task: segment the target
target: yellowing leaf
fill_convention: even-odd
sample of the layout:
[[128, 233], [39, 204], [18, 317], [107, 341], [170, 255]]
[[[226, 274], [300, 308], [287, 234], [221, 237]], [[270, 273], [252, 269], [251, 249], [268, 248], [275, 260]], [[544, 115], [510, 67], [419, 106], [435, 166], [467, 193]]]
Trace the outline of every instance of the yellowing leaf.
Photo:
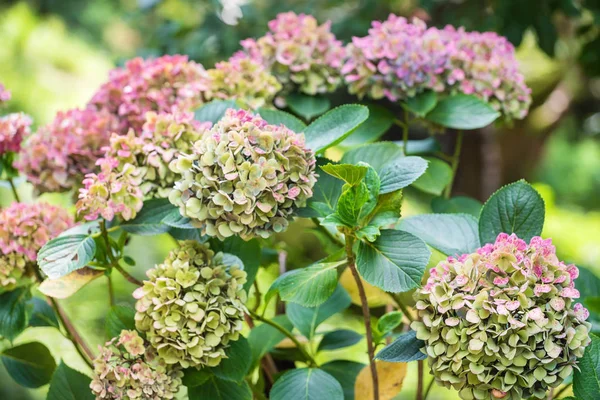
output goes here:
[[[379, 396], [380, 400], [391, 400], [401, 391], [405, 377], [407, 373], [407, 363], [397, 363], [377, 361], [376, 364], [378, 374], [379, 388]], [[373, 386], [371, 373], [369, 364], [361, 370], [355, 381], [355, 400], [373, 400]]]
[[[368, 304], [370, 308], [379, 307], [392, 302], [392, 300], [390, 296], [382, 290], [362, 280]], [[346, 268], [340, 277], [339, 282], [343, 288], [347, 291], [351, 298], [353, 304], [357, 305], [361, 305], [361, 303], [358, 288], [350, 269]]]
[[41, 283], [38, 289], [41, 293], [54, 298], [63, 299], [69, 297], [93, 280], [103, 275], [103, 271], [91, 269], [91, 268], [85, 267], [74, 271], [69, 274], [57, 279], [47, 279]]

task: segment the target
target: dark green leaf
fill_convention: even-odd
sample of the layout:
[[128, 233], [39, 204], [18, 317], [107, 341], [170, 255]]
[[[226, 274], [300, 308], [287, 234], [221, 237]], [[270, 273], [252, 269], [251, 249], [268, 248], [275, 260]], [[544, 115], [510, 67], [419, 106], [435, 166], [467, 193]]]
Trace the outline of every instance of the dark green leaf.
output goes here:
[[307, 338], [312, 338], [318, 325], [333, 315], [344, 310], [349, 307], [351, 303], [351, 299], [347, 292], [339, 285], [338, 285], [332, 296], [319, 306], [310, 308], [301, 306], [294, 303], [288, 304], [287, 311], [287, 315], [289, 319], [300, 332]]
[[425, 91], [407, 99], [403, 102], [401, 104], [403, 107], [414, 114], [419, 117], [423, 117], [427, 114], [432, 110], [433, 110], [437, 103], [437, 94], [432, 91]]
[[339, 143], [368, 118], [368, 111], [367, 107], [358, 105], [344, 105], [335, 108], [320, 117], [308, 126], [305, 131], [306, 145], [316, 153], [322, 152], [329, 147]]
[[33, 342], [24, 344], [5, 350], [0, 356], [5, 367], [10, 376], [20, 385], [29, 388], [37, 388], [49, 383], [56, 367], [55, 360], [47, 348], [42, 344], [38, 342]]
[[340, 144], [346, 147], [351, 147], [375, 141], [381, 137], [393, 124], [395, 118], [393, 113], [387, 108], [379, 105], [371, 104], [367, 106], [369, 110], [369, 118], [362, 124]]
[[38, 254], [38, 265], [47, 276], [51, 279], [57, 279], [85, 266], [94, 258], [96, 251], [96, 243], [91, 236], [83, 235], [73, 235], [71, 236], [62, 236], [51, 240], [42, 247]]
[[414, 187], [424, 192], [438, 196], [442, 194], [445, 188], [450, 182], [452, 178], [452, 169], [445, 161], [430, 157], [425, 159], [428, 161], [428, 167], [424, 174], [417, 179], [413, 184]]
[[417, 180], [420, 176], [424, 174], [428, 167], [428, 164], [426, 160], [420, 157], [414, 156], [409, 156], [395, 159], [386, 164], [380, 172], [381, 184], [380, 194], [383, 194], [392, 192], [404, 188]]
[[107, 339], [111, 339], [120, 335], [122, 330], [135, 330], [135, 310], [127, 306], [118, 305], [111, 307], [107, 315], [105, 325], [105, 331]]
[[458, 196], [450, 199], [446, 199], [442, 197], [433, 198], [431, 205], [433, 213], [462, 213], [471, 215], [478, 219], [481, 212], [482, 203], [475, 199], [462, 196]]
[[342, 360], [335, 360], [322, 365], [321, 369], [333, 376], [341, 385], [343, 390], [345, 400], [355, 400], [354, 391], [356, 378], [365, 365], [357, 362]]
[[227, 357], [222, 359], [221, 363], [217, 366], [211, 369], [214, 375], [221, 379], [237, 382], [241, 382], [248, 373], [251, 366], [252, 358], [252, 352], [246, 337], [240, 336], [239, 340], [231, 342], [229, 347], [226, 351]]
[[462, 94], [455, 94], [447, 97], [438, 102], [435, 108], [426, 115], [425, 119], [442, 126], [450, 128], [468, 130], [482, 128], [494, 122], [501, 114], [495, 110], [487, 103], [475, 96]]
[[199, 370], [194, 367], [191, 367], [184, 370], [184, 374], [182, 382], [186, 387], [190, 388], [202, 385], [209, 380], [212, 376], [212, 372], [208, 369], [203, 369]]
[[416, 332], [412, 330], [401, 335], [393, 342], [385, 347], [376, 354], [376, 359], [389, 362], [408, 362], [427, 359], [427, 355], [419, 350], [426, 345], [423, 341], [416, 338]]
[[591, 343], [585, 350], [584, 356], [579, 360], [578, 365], [579, 368], [575, 370], [573, 382], [573, 388], [575, 396], [578, 400], [596, 400], [600, 399], [600, 337], [590, 333]]
[[359, 342], [363, 337], [362, 335], [352, 330], [344, 329], [326, 333], [323, 337], [318, 347], [318, 351], [329, 350], [333, 350], [337, 349], [351, 346]]
[[521, 180], [503, 187], [492, 195], [482, 208], [479, 220], [479, 232], [481, 244], [494, 243], [499, 233], [515, 234], [527, 242], [533, 237], [541, 234], [545, 216], [545, 207], [542, 199], [538, 192], [525, 181]]
[[172, 205], [170, 210], [164, 214], [161, 222], [166, 225], [170, 227], [181, 229], [198, 229], [195, 227], [191, 224], [191, 219], [188, 218], [181, 215], [179, 208]]
[[195, 111], [195, 120], [203, 122], [211, 122], [214, 124], [218, 122], [224, 115], [226, 110], [229, 108], [240, 109], [236, 104], [235, 100], [214, 100], [204, 105]]
[[[59, 324], [55, 313], [51, 306], [47, 302], [40, 298], [35, 297], [30, 300], [28, 305], [31, 309], [31, 313], [29, 319], [29, 326], [36, 327], [43, 327], [48, 326], [58, 328]], [[0, 298], [0, 303], [2, 300]]]
[[392, 311], [385, 314], [378, 320], [377, 325], [377, 329], [382, 336], [392, 331], [402, 323], [403, 314], [399, 311]]
[[236, 236], [226, 238], [223, 242], [219, 241], [211, 241], [211, 248], [216, 251], [221, 251], [235, 256], [239, 258], [243, 264], [244, 270], [247, 274], [247, 281], [244, 285], [245, 290], [247, 290], [252, 286], [259, 268], [261, 255], [261, 247], [259, 241], [256, 239], [246, 241]]
[[423, 241], [410, 233], [396, 230], [382, 230], [376, 241], [372, 243], [361, 241], [359, 245], [357, 259], [357, 268], [364, 279], [371, 284], [389, 292], [399, 293], [407, 291], [419, 286], [431, 253]]
[[296, 114], [308, 121], [312, 120], [313, 118], [326, 112], [330, 107], [330, 102], [327, 98], [320, 96], [311, 96], [299, 93], [292, 93], [286, 97], [287, 106]]
[[127, 221], [121, 225], [122, 229], [130, 233], [146, 236], [156, 235], [167, 232], [170, 228], [168, 224], [163, 223], [163, 219], [170, 215], [171, 215], [175, 206], [170, 203], [168, 199], [150, 199], [152, 200], [145, 201], [142, 209], [133, 220]]
[[272, 125], [283, 125], [289, 129], [297, 133], [303, 133], [306, 127], [306, 124], [291, 114], [283, 111], [272, 109], [259, 109], [258, 112], [262, 118]]
[[338, 201], [336, 213], [333, 219], [327, 218], [323, 219], [323, 224], [327, 224], [331, 222], [335, 224], [341, 224], [349, 227], [353, 227], [357, 226], [364, 207], [369, 199], [369, 191], [365, 183], [361, 182], [358, 185], [347, 188], [340, 197]]
[[208, 240], [208, 236], [201, 236], [201, 229], [185, 229], [179, 228], [169, 227], [168, 232], [174, 239], [179, 240], [190, 240], [197, 241], [203, 243]]
[[26, 287], [20, 287], [0, 295], [0, 336], [4, 337], [11, 341], [15, 339], [27, 326], [27, 303], [31, 296], [29, 289]]
[[[256, 365], [259, 359], [272, 350], [279, 342], [285, 338], [285, 335], [280, 332], [275, 328], [269, 325], [263, 323], [263, 324], [257, 326], [251, 330], [248, 339], [252, 353], [252, 365]], [[293, 326], [292, 324], [286, 315], [279, 315], [271, 319], [288, 330], [291, 330]]]
[[189, 400], [252, 400], [252, 392], [247, 382], [237, 383], [220, 379], [212, 375], [207, 381], [200, 385], [190, 388], [188, 392]]
[[297, 369], [289, 371], [284, 374], [276, 381], [271, 390], [270, 395], [270, 400], [314, 400], [318, 399], [337, 400], [343, 400], [344, 396], [342, 388], [339, 382], [332, 376], [323, 370], [312, 368], [306, 368], [302, 369]]
[[358, 164], [360, 161], [368, 164], [374, 168], [376, 172], [381, 173], [382, 168], [388, 163], [399, 158], [404, 156], [401, 148], [392, 142], [379, 142], [358, 147], [347, 152], [343, 155], [341, 162], [348, 164]]
[[399, 229], [411, 233], [419, 238], [432, 247], [446, 255], [452, 256], [472, 253], [480, 247], [478, 227], [478, 223], [476, 219], [470, 215], [464, 214], [425, 214], [406, 218], [401, 220], [398, 226]]
[[95, 398], [90, 389], [91, 379], [85, 375], [77, 371], [72, 369], [62, 362], [61, 362], [56, 370], [53, 374], [46, 400], [94, 400]]

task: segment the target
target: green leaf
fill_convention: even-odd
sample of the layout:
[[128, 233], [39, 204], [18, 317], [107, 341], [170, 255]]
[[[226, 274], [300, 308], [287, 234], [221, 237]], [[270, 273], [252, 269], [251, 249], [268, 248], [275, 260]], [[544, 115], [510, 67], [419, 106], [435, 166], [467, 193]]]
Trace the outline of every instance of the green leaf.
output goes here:
[[319, 176], [317, 181], [313, 189], [313, 196], [309, 199], [305, 208], [298, 210], [298, 215], [304, 217], [325, 217], [335, 212], [338, 200], [342, 192], [343, 182], [340, 180], [324, 172], [321, 167], [332, 162], [324, 158], [317, 158], [317, 169], [316, 171]]
[[364, 165], [342, 164], [328, 164], [321, 167], [322, 170], [328, 174], [337, 178], [345, 182], [350, 185], [355, 185], [361, 182], [365, 177], [370, 166]]
[[27, 326], [27, 303], [29, 300], [31, 295], [29, 289], [26, 287], [20, 287], [0, 295], [0, 335], [11, 341], [15, 339]]
[[423, 341], [416, 338], [416, 332], [412, 330], [399, 336], [395, 341], [388, 345], [378, 352], [375, 358], [379, 360], [390, 362], [408, 362], [427, 359], [427, 355], [419, 350], [426, 345]]
[[252, 400], [253, 396], [250, 388], [247, 382], [237, 383], [220, 379], [212, 375], [208, 380], [201, 385], [189, 388], [188, 392], [189, 400]]
[[427, 114], [424, 118], [439, 125], [450, 128], [468, 130], [482, 128], [494, 122], [501, 114], [495, 110], [487, 103], [475, 96], [462, 94], [456, 94], [447, 97], [438, 102], [434, 109]]
[[410, 233], [397, 230], [382, 230], [376, 241], [372, 243], [361, 241], [358, 248], [357, 267], [361, 275], [367, 282], [388, 292], [398, 293], [407, 291], [419, 286], [431, 253], [423, 241]]
[[46, 400], [94, 400], [95, 398], [89, 387], [92, 379], [77, 371], [72, 369], [62, 362], [61, 362], [56, 370], [53, 374]]
[[258, 110], [259, 115], [271, 125], [283, 125], [289, 129], [297, 133], [302, 133], [306, 128], [306, 124], [296, 117], [289, 113], [280, 110], [272, 109], [262, 109], [262, 108]]
[[214, 375], [221, 379], [236, 382], [241, 382], [248, 373], [251, 366], [252, 358], [252, 352], [246, 337], [240, 336], [239, 340], [231, 342], [229, 347], [226, 351], [227, 357], [222, 359], [221, 363], [215, 367], [210, 369]]
[[199, 370], [194, 367], [191, 367], [184, 370], [184, 375], [182, 379], [182, 383], [187, 387], [190, 388], [202, 385], [209, 380], [212, 376], [212, 372], [208, 369], [203, 369]]
[[337, 224], [341, 223], [346, 226], [351, 227], [357, 226], [364, 207], [369, 198], [369, 191], [365, 183], [362, 182], [357, 185], [348, 188], [343, 192], [338, 201], [336, 213], [333, 220], [326, 217], [322, 224], [326, 224], [333, 221]]
[[163, 219], [172, 214], [175, 206], [170, 203], [168, 199], [152, 199], [145, 201], [142, 209], [133, 220], [125, 221], [120, 227], [127, 232], [144, 236], [148, 236], [155, 235], [167, 232], [170, 228], [168, 224], [163, 223]]
[[[51, 306], [47, 302], [40, 298], [34, 297], [29, 301], [28, 305], [31, 309], [29, 320], [29, 326], [34, 327], [44, 327], [48, 326], [52, 327], [59, 328], [59, 324], [55, 313]], [[0, 302], [2, 302], [1, 298]]]
[[600, 399], [600, 337], [590, 333], [591, 343], [585, 350], [584, 356], [579, 360], [578, 365], [579, 368], [575, 370], [573, 382], [573, 388], [575, 396], [578, 400], [596, 400]]
[[245, 241], [237, 236], [227, 238], [223, 241], [211, 241], [211, 248], [215, 251], [221, 251], [235, 256], [239, 258], [243, 264], [244, 270], [247, 274], [247, 280], [244, 285], [244, 289], [247, 290], [251, 287], [254, 281], [260, 265], [261, 251], [260, 242], [256, 239]]
[[470, 215], [464, 214], [425, 214], [402, 219], [397, 227], [404, 231], [411, 233], [419, 238], [432, 247], [446, 255], [452, 256], [472, 253], [480, 247], [478, 227], [478, 223], [476, 219]]
[[360, 105], [343, 105], [333, 109], [320, 117], [308, 126], [305, 131], [306, 145], [316, 153], [322, 152], [329, 147], [339, 143], [368, 118], [368, 108]]
[[393, 192], [380, 195], [378, 199], [377, 205], [372, 214], [369, 225], [373, 227], [379, 228], [395, 226], [401, 215], [402, 196], [403, 198], [402, 190], [398, 190]]
[[56, 367], [55, 360], [47, 348], [42, 344], [38, 342], [31, 342], [14, 347], [6, 350], [0, 354], [4, 366], [9, 374], [18, 384], [27, 388], [37, 388], [49, 383]]
[[197, 241], [203, 243], [208, 240], [208, 236], [201, 236], [201, 229], [188, 229], [169, 227], [168, 232], [174, 239], [179, 240], [190, 240]]
[[204, 105], [195, 111], [195, 120], [203, 122], [210, 122], [214, 124], [218, 122], [224, 115], [226, 110], [230, 108], [239, 109], [239, 108], [234, 100], [214, 100]]
[[[408, 140], [407, 144], [406, 155], [414, 155], [431, 154], [441, 150], [441, 146], [437, 139], [433, 137], [429, 137], [429, 138], [417, 140]], [[396, 141], [395, 143], [402, 147], [404, 146], [404, 143], [400, 141]]]
[[337, 349], [351, 346], [359, 342], [363, 337], [362, 335], [352, 330], [342, 329], [326, 333], [319, 344], [317, 351], [329, 350], [333, 350]]
[[122, 330], [135, 330], [135, 310], [127, 306], [118, 305], [111, 307], [107, 315], [105, 325], [105, 331], [107, 339], [111, 339], [120, 335]]
[[473, 216], [478, 219], [481, 212], [482, 203], [475, 199], [464, 196], [458, 196], [450, 199], [446, 199], [442, 197], [433, 198], [431, 205], [433, 213], [450, 213], [448, 214], [457, 213], [468, 214]]
[[381, 335], [385, 335], [393, 330], [401, 324], [403, 316], [402, 312], [398, 311], [392, 311], [385, 314], [378, 320], [377, 325], [377, 330]]
[[589, 309], [590, 313], [589, 322], [600, 322], [600, 308], [596, 311], [590, 302], [592, 298], [598, 296], [600, 293], [600, 280], [591, 269], [580, 266], [578, 266], [579, 270], [579, 277], [576, 279], [575, 284], [580, 293], [583, 304]]
[[343, 391], [345, 400], [355, 400], [354, 391], [356, 378], [360, 372], [365, 366], [364, 364], [356, 362], [343, 360], [337, 360], [323, 364], [320, 368], [331, 375], [341, 384]]
[[308, 121], [312, 120], [313, 118], [326, 112], [330, 107], [330, 102], [327, 98], [320, 96], [311, 96], [295, 92], [288, 95], [285, 99], [288, 107], [296, 114]]
[[414, 187], [421, 191], [438, 196], [442, 194], [445, 188], [450, 182], [452, 178], [452, 168], [445, 162], [436, 158], [427, 157], [429, 158], [424, 158], [429, 162], [428, 167], [424, 174], [417, 179], [413, 184]]
[[393, 125], [395, 117], [393, 113], [387, 108], [380, 105], [370, 104], [365, 106], [367, 106], [369, 110], [369, 118], [362, 124], [341, 143], [342, 146], [347, 147], [351, 147], [360, 145], [378, 140]]
[[430, 91], [426, 91], [418, 94], [405, 100], [401, 104], [405, 109], [411, 112], [417, 116], [422, 118], [432, 110], [433, 110], [436, 105], [438, 100], [436, 92]]
[[187, 229], [192, 230], [198, 228], [191, 224], [191, 219], [188, 218], [181, 215], [179, 207], [172, 206], [170, 210], [164, 214], [164, 216], [161, 221], [161, 223], [169, 226], [170, 227], [181, 229]]
[[494, 243], [499, 233], [515, 234], [527, 242], [533, 237], [541, 235], [545, 216], [545, 207], [542, 199], [538, 192], [525, 181], [521, 180], [503, 187], [492, 195], [482, 208], [479, 220], [479, 232], [481, 244]]
[[377, 143], [369, 144], [355, 148], [345, 153], [342, 158], [341, 163], [352, 164], [358, 164], [360, 161], [368, 164], [375, 169], [377, 173], [381, 173], [382, 168], [391, 161], [404, 156], [401, 147], [391, 142], [379, 142]]
[[420, 176], [424, 174], [428, 167], [428, 164], [426, 160], [417, 156], [406, 157], [398, 158], [385, 165], [380, 172], [381, 184], [380, 194], [383, 194], [392, 192], [404, 188], [417, 180]]
[[287, 315], [289, 319], [300, 332], [308, 339], [312, 338], [319, 324], [320, 324], [333, 315], [344, 310], [349, 307], [351, 303], [351, 299], [347, 292], [339, 284], [333, 294], [325, 302], [318, 306], [310, 308], [299, 305], [294, 303], [288, 304], [287, 311]]
[[[263, 324], [257, 326], [251, 330], [248, 339], [252, 353], [252, 365], [254, 366], [263, 356], [269, 352], [280, 342], [285, 338], [285, 335], [280, 332], [275, 328], [269, 325], [263, 323]], [[293, 326], [291, 322], [286, 315], [278, 315], [271, 319], [288, 330], [291, 330]]]
[[296, 303], [306, 307], [313, 307], [323, 303], [332, 295], [337, 286], [337, 267], [344, 262], [319, 262], [308, 267], [294, 270], [287, 272], [279, 277], [271, 286], [265, 300], [266, 302], [272, 296], [268, 295], [274, 291], [278, 292], [283, 301]]
[[339, 382], [332, 376], [326, 372], [320, 369], [310, 368], [298, 369], [289, 371], [284, 374], [276, 381], [271, 390], [270, 395], [270, 400], [314, 400], [318, 399], [337, 400], [343, 400], [344, 396], [342, 388]]
[[83, 235], [73, 235], [71, 236], [61, 236], [47, 242], [40, 250], [38, 254], [38, 265], [49, 279], [57, 279], [85, 266], [94, 259], [96, 251], [96, 244], [94, 240], [91, 236]]

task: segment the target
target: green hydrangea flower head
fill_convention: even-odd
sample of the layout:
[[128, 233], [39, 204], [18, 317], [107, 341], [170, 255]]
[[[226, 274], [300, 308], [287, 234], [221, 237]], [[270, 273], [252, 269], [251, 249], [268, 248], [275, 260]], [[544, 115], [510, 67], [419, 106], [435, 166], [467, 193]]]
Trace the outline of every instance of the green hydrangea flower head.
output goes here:
[[94, 373], [90, 388], [97, 399], [159, 400], [168, 399], [173, 399], [181, 386], [183, 373], [180, 368], [174, 368], [157, 356], [156, 351], [145, 342], [136, 331], [123, 330], [119, 336], [106, 343], [97, 358], [93, 361], [94, 367]]
[[282, 232], [288, 227], [288, 220], [296, 209], [304, 206], [313, 193], [312, 189], [316, 181], [315, 168], [316, 162], [314, 153], [305, 146], [304, 135], [295, 133], [282, 125], [270, 125], [259, 116], [246, 111], [229, 109], [221, 120], [217, 123], [196, 142], [190, 154], [182, 154], [169, 166], [182, 176], [169, 195], [169, 201], [180, 208], [181, 214], [191, 219], [194, 224], [202, 229], [203, 234], [223, 239], [237, 234], [245, 240], [258, 236], [266, 238], [274, 232]]
[[148, 280], [133, 293], [136, 300], [136, 328], [145, 333], [147, 338], [167, 364], [173, 365], [178, 364], [184, 368], [190, 367], [215, 366], [220, 363], [230, 342], [238, 340], [243, 326], [246, 296], [243, 285], [246, 281], [246, 273], [237, 266], [224, 266], [222, 253], [215, 254], [207, 245], [194, 241], [181, 242], [181, 247], [172, 251], [163, 263], [148, 271]]
[[421, 321], [415, 321], [411, 326], [417, 333], [417, 338], [423, 340], [432, 374], [438, 384], [457, 390], [462, 399], [499, 399], [514, 400], [528, 398], [544, 398], [548, 390], [559, 386], [572, 372], [590, 341], [589, 334], [591, 324], [585, 321], [590, 313], [580, 304], [573, 305], [573, 299], [580, 297], [573, 281], [578, 277], [578, 269], [559, 260], [550, 239], [532, 238], [529, 244], [514, 235], [500, 234], [494, 244], [487, 244], [474, 253], [440, 262], [431, 272], [426, 285], [415, 293], [416, 305]]

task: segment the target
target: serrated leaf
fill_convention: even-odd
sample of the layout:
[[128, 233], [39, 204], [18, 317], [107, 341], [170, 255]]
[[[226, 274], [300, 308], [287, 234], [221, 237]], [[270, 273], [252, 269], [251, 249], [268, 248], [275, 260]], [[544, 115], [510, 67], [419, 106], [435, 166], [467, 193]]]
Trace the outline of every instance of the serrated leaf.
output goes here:
[[427, 114], [432, 110], [433, 110], [437, 103], [437, 94], [433, 91], [428, 90], [420, 93], [415, 96], [410, 97], [405, 100], [401, 103], [402, 107], [411, 112], [419, 117], [423, 117]]
[[271, 125], [283, 125], [289, 129], [297, 133], [303, 133], [306, 127], [306, 124], [291, 114], [280, 110], [272, 109], [262, 109], [262, 108], [257, 111], [259, 115]]
[[328, 174], [337, 178], [345, 182], [350, 185], [355, 185], [361, 182], [365, 177], [369, 168], [367, 165], [338, 164], [328, 164], [321, 167], [322, 170]]
[[313, 118], [322, 114], [329, 110], [331, 104], [330, 103], [329, 99], [321, 96], [311, 96], [304, 94], [295, 92], [286, 96], [286, 102], [288, 107], [296, 114], [308, 121], [312, 120]]
[[[280, 342], [285, 338], [285, 335], [280, 332], [275, 328], [267, 324], [264, 323], [257, 326], [251, 330], [248, 339], [252, 353], [252, 365], [254, 366], [263, 356], [269, 352]], [[288, 330], [292, 329], [293, 325], [286, 315], [278, 315], [271, 319]]]
[[27, 305], [31, 295], [29, 289], [26, 287], [19, 287], [11, 291], [0, 294], [0, 335], [11, 341], [15, 339], [27, 326]]
[[433, 110], [428, 113], [425, 117], [426, 120], [433, 122], [444, 127], [456, 129], [469, 130], [482, 128], [489, 125], [499, 117], [500, 113], [493, 108], [487, 103], [473, 95], [456, 94], [447, 97], [439, 101]]
[[528, 242], [532, 237], [541, 235], [545, 216], [545, 207], [542, 199], [538, 192], [525, 181], [521, 180], [503, 187], [492, 195], [482, 208], [479, 220], [479, 232], [481, 244], [494, 243], [498, 234], [503, 233], [511, 234], [515, 233], [519, 238]]
[[366, 121], [362, 124], [340, 144], [342, 146], [347, 147], [351, 147], [375, 141], [385, 134], [388, 129], [393, 125], [395, 117], [393, 113], [387, 108], [380, 105], [372, 104], [368, 104], [369, 116]]
[[379, 196], [377, 204], [370, 217], [369, 225], [378, 229], [383, 228], [391, 228], [395, 226], [401, 216], [401, 208], [403, 195], [401, 190], [388, 193]]
[[225, 380], [236, 382], [241, 382], [248, 373], [251, 366], [252, 358], [252, 352], [246, 337], [240, 336], [239, 340], [231, 342], [229, 347], [226, 351], [226, 357], [222, 359], [221, 363], [215, 367], [211, 368], [212, 373], [219, 378]]
[[33, 342], [24, 344], [5, 350], [0, 355], [5, 368], [9, 374], [18, 384], [27, 388], [37, 388], [49, 383], [56, 367], [55, 360], [47, 348], [42, 344], [38, 342]]
[[578, 362], [578, 369], [575, 369], [573, 384], [573, 388], [575, 396], [578, 400], [598, 400], [600, 397], [600, 337], [590, 333], [591, 342], [585, 350], [584, 356]]
[[188, 389], [189, 400], [252, 400], [252, 393], [250, 387], [246, 381], [239, 383], [223, 380], [211, 375], [208, 380], [202, 384]]
[[89, 387], [92, 379], [77, 371], [72, 369], [62, 362], [61, 362], [56, 370], [53, 374], [46, 400], [94, 400], [95, 398]]
[[431, 205], [433, 213], [459, 213], [472, 215], [478, 220], [483, 204], [475, 199], [464, 196], [458, 196], [450, 199], [446, 199], [442, 197], [433, 198]]
[[135, 330], [135, 310], [127, 306], [118, 305], [111, 307], [107, 315], [105, 323], [105, 331], [107, 339], [111, 339], [120, 335], [122, 330]]
[[210, 122], [214, 124], [218, 122], [224, 115], [226, 110], [230, 108], [239, 109], [239, 108], [234, 100], [214, 100], [210, 102], [205, 104], [201, 107], [195, 111], [195, 120], [203, 122]]
[[[30, 315], [29, 320], [29, 326], [34, 327], [44, 327], [48, 326], [52, 327], [59, 328], [59, 324], [55, 313], [53, 309], [47, 302], [40, 298], [34, 297], [29, 301], [28, 306], [31, 307]], [[2, 301], [0, 298], [0, 302]]]
[[428, 164], [426, 160], [420, 157], [414, 156], [409, 156], [395, 159], [384, 166], [379, 174], [380, 175], [381, 183], [380, 193], [384, 194], [396, 191], [405, 187], [416, 181], [420, 176], [424, 174], [428, 167]]
[[447, 185], [449, 184], [452, 178], [452, 168], [445, 162], [435, 158], [427, 157], [429, 158], [425, 158], [428, 162], [428, 167], [424, 174], [417, 179], [412, 185], [414, 187], [421, 191], [438, 196], [442, 194]]
[[355, 148], [345, 153], [342, 158], [341, 163], [352, 164], [358, 164], [360, 161], [368, 164], [375, 169], [378, 174], [380, 174], [383, 167], [391, 161], [404, 156], [401, 147], [391, 142], [379, 142], [377, 143], [369, 144]]
[[88, 267], [85, 267], [72, 272], [69, 274], [57, 279], [47, 279], [42, 282], [38, 288], [41, 293], [47, 296], [59, 299], [67, 298], [71, 296], [83, 287], [92, 281], [104, 275], [104, 271], [100, 270], [96, 270]]
[[[377, 361], [376, 364], [377, 374], [378, 372], [379, 393], [381, 399], [392, 399], [396, 397], [403, 387], [403, 382], [407, 372], [407, 363], [390, 363], [382, 361]], [[355, 384], [355, 398], [363, 400], [373, 400], [373, 384], [370, 366], [365, 366], [361, 372], [357, 376]]]
[[374, 243], [361, 241], [358, 248], [357, 263], [357, 268], [361, 275], [367, 282], [388, 292], [398, 293], [407, 291], [419, 286], [431, 253], [423, 241], [410, 233], [397, 230], [381, 230], [381, 234]]
[[344, 396], [342, 388], [339, 382], [332, 376], [321, 369], [311, 368], [304, 368], [289, 371], [285, 373], [276, 381], [271, 390], [270, 395], [270, 400], [314, 400], [318, 399], [339, 400], [343, 400]]
[[330, 350], [334, 350], [342, 348], [351, 346], [359, 342], [363, 337], [362, 335], [352, 330], [346, 329], [338, 330], [326, 333], [319, 344], [317, 351]]
[[83, 235], [66, 236], [58, 237], [50, 241], [39, 250], [38, 257], [38, 264], [44, 273], [51, 279], [57, 279], [83, 267], [93, 260], [96, 250], [96, 244], [94, 240], [91, 236]]
[[343, 182], [340, 180], [324, 172], [321, 167], [332, 162], [320, 156], [317, 160], [317, 169], [316, 171], [319, 176], [313, 190], [313, 196], [307, 200], [307, 207], [298, 210], [297, 215], [308, 218], [317, 217], [325, 217], [335, 212], [338, 200], [342, 192]]
[[125, 221], [120, 227], [127, 232], [144, 236], [148, 236], [155, 235], [167, 232], [170, 228], [168, 224], [163, 223], [163, 219], [170, 215], [176, 207], [170, 203], [168, 199], [151, 199], [144, 202], [143, 208], [141, 210], [133, 220]]
[[320, 369], [330, 374], [341, 384], [343, 391], [345, 400], [355, 400], [354, 389], [356, 378], [365, 365], [361, 363], [343, 360], [335, 360], [337, 361], [332, 361], [325, 364], [321, 365]]
[[420, 349], [426, 346], [423, 341], [416, 338], [416, 332], [412, 330], [401, 335], [391, 343], [378, 352], [375, 358], [381, 360], [391, 362], [408, 362], [427, 359], [427, 355], [420, 350]]
[[339, 143], [350, 134], [368, 118], [368, 109], [364, 106], [350, 104], [337, 107], [329, 111], [310, 124], [305, 130], [306, 146], [311, 149], [316, 153], [322, 152], [326, 149]]
[[398, 311], [392, 311], [385, 314], [378, 320], [377, 325], [377, 330], [381, 335], [385, 335], [393, 330], [401, 324], [403, 316], [402, 312]]
[[401, 220], [398, 226], [399, 229], [411, 233], [419, 238], [432, 247], [446, 255], [452, 256], [466, 254], [474, 252], [480, 247], [478, 227], [478, 221], [470, 215], [464, 214], [425, 214], [406, 218]]

